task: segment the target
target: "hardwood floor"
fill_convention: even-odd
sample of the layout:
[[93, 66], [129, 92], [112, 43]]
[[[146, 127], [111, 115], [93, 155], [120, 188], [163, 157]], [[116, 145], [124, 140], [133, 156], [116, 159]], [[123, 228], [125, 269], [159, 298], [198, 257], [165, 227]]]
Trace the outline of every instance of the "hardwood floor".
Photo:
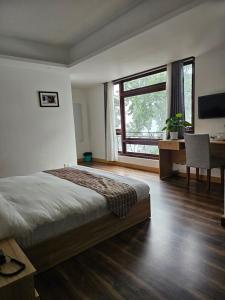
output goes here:
[[94, 167], [105, 169], [116, 173], [135, 177], [144, 181], [150, 185], [152, 205], [152, 219], [136, 226], [98, 245], [79, 255], [36, 277], [36, 285], [42, 300], [60, 300], [87, 299], [106, 300], [111, 299], [175, 299], [179, 300], [192, 299], [225, 299], [225, 229], [220, 226], [220, 218], [223, 212], [223, 194], [220, 189], [219, 185], [212, 185], [211, 193], [207, 193], [206, 183], [191, 182], [190, 190], [186, 190], [186, 183], [184, 179], [173, 178], [168, 181], [160, 181], [156, 174], [119, 167], [100, 164], [95, 164]]

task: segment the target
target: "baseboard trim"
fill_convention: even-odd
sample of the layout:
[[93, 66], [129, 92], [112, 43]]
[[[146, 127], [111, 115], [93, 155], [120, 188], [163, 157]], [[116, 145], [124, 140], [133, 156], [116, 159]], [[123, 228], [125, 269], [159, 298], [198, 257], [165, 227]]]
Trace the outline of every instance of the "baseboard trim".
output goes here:
[[159, 174], [159, 168], [147, 166], [137, 165], [138, 164], [133, 164], [117, 161], [111, 163], [113, 163], [113, 165], [129, 168], [139, 170], [146, 171]]
[[[104, 159], [98, 158], [92, 158], [92, 162], [95, 162], [107, 164], [112, 164], [115, 162], [108, 161]], [[83, 163], [84, 161], [84, 159], [82, 158], [80, 158], [78, 159], [77, 160], [78, 163]]]
[[108, 161], [104, 159], [98, 158], [93, 158], [94, 163], [95, 162], [109, 164], [114, 163], [109, 161]]
[[[134, 164], [127, 163], [118, 161], [109, 161], [104, 159], [98, 158], [93, 158], [92, 160], [93, 162], [102, 163], [110, 165], [119, 166], [133, 169], [146, 171], [159, 174], [159, 168], [145, 166]], [[83, 159], [77, 159], [78, 163], [84, 162], [83, 161]]]

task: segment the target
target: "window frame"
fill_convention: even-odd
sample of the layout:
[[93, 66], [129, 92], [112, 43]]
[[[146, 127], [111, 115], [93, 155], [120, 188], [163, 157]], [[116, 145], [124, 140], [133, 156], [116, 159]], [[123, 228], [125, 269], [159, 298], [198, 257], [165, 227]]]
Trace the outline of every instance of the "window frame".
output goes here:
[[[142, 158], [153, 159], [158, 160], [160, 155], [141, 153], [131, 152], [127, 152], [127, 144], [152, 145], [157, 146], [160, 139], [142, 138], [126, 138], [126, 128], [125, 105], [125, 101], [124, 101], [126, 97], [135, 96], [162, 91], [166, 90], [166, 82], [163, 82], [156, 84], [130, 90], [124, 90], [124, 82], [130, 81], [152, 75], [162, 72], [167, 71], [167, 66], [165, 65], [160, 66], [160, 67], [148, 70], [115, 80], [112, 82], [119, 85], [120, 108], [121, 124], [121, 128], [116, 130], [116, 135], [121, 135], [121, 139], [122, 151], [118, 151], [118, 154], [122, 156], [126, 156]], [[194, 132], [195, 118], [195, 57], [189, 57], [179, 61], [183, 62], [183, 66], [190, 64], [192, 64], [192, 102], [191, 106], [192, 110], [192, 127], [188, 130], [189, 134]]]
[[159, 139], [143, 138], [128, 138], [126, 135], [126, 127], [125, 104], [125, 98], [133, 96], [143, 95], [144, 94], [157, 92], [166, 90], [166, 82], [163, 82], [130, 90], [124, 90], [124, 83], [130, 81], [163, 72], [168, 70], [166, 66], [162, 66], [158, 68], [146, 71], [137, 74], [114, 81], [114, 84], [119, 84], [120, 104], [121, 125], [121, 137], [122, 151], [118, 151], [119, 155], [123, 156], [127, 156], [143, 158], [154, 159], [159, 159], [158, 155], [142, 153], [130, 152], [127, 151], [127, 144], [151, 145], [157, 146]]

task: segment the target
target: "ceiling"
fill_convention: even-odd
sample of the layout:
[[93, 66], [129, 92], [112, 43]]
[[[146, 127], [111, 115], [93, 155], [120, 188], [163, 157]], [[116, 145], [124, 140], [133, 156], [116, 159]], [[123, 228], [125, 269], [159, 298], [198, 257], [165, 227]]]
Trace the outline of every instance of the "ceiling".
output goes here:
[[186, 10], [205, 0], [93, 0], [0, 0], [0, 55], [12, 56], [57, 63], [61, 63], [66, 65], [79, 62], [119, 43], [149, 28]]
[[142, 1], [140, 0], [67, 0], [0, 0], [0, 35], [54, 45], [57, 46], [72, 46], [88, 36], [130, 9]]
[[72, 84], [76, 86], [87, 86], [112, 80], [171, 62], [175, 60], [191, 56], [198, 56], [203, 53], [207, 52], [225, 42], [225, 0], [214, 0], [212, 1], [207, 1], [172, 18], [159, 24], [148, 30], [113, 47], [70, 68]]

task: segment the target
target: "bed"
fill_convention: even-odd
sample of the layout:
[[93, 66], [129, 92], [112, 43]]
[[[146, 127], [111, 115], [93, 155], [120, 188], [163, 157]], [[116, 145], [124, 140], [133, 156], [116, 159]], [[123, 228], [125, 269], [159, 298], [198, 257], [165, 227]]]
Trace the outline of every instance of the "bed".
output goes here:
[[134, 225], [144, 221], [150, 217], [150, 203], [149, 188], [147, 184], [130, 177], [126, 177], [100, 170], [79, 166], [74, 168], [80, 172], [88, 172], [96, 176], [102, 176], [130, 186], [136, 191], [137, 198], [137, 202], [130, 210], [126, 217], [120, 218], [113, 213], [108, 208], [105, 197], [94, 190], [57, 177], [45, 172], [40, 172], [27, 176], [18, 176], [0, 179], [0, 239], [8, 237], [13, 237], [18, 242], [39, 272], [47, 269], [77, 254], [102, 241]]

